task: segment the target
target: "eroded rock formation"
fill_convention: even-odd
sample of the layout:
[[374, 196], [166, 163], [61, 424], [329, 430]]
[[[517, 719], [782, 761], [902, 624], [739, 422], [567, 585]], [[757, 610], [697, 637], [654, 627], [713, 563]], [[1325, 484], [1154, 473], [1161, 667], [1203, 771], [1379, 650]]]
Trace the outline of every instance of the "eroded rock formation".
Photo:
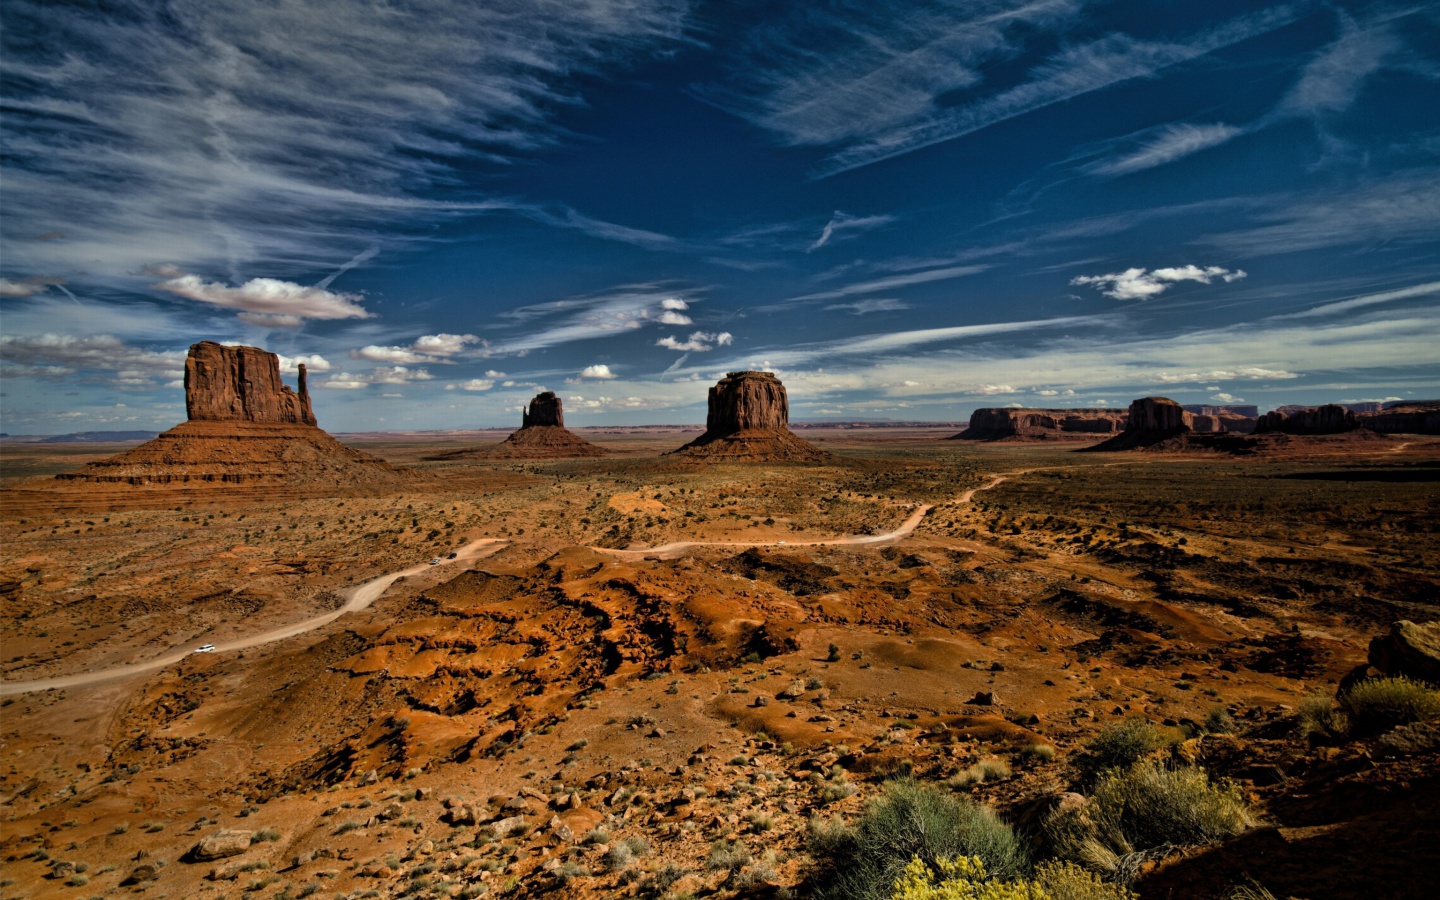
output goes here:
[[1393, 403], [1380, 411], [1358, 416], [1362, 427], [1384, 434], [1414, 434], [1433, 435], [1440, 434], [1440, 400]]
[[185, 392], [188, 421], [124, 453], [89, 464], [77, 472], [56, 476], [70, 482], [142, 485], [348, 485], [394, 481], [412, 474], [340, 443], [317, 427], [307, 388], [305, 366], [299, 366], [298, 394], [281, 383], [278, 356], [258, 348], [241, 346], [231, 347], [207, 341], [192, 345], [186, 363]]
[[675, 452], [691, 457], [714, 457], [737, 461], [817, 461], [828, 457], [827, 453], [794, 435], [788, 428], [788, 397], [781, 381], [772, 372], [741, 371], [729, 373], [709, 390], [706, 432]]
[[1275, 432], [1300, 435], [1338, 434], [1358, 429], [1361, 424], [1355, 413], [1338, 404], [1328, 404], [1314, 408], [1309, 408], [1287, 413], [1277, 410], [1267, 413], [1259, 419], [1255, 430], [1256, 434]]
[[536, 395], [522, 412], [522, 427], [498, 444], [452, 451], [427, 457], [436, 460], [485, 459], [541, 459], [603, 456], [607, 453], [604, 449], [578, 436], [563, 426], [563, 400], [553, 392], [547, 391]]
[[564, 426], [562, 399], [552, 391], [546, 391], [535, 396], [530, 402], [527, 410], [522, 411], [522, 428], [528, 428], [534, 426]]
[[298, 394], [282, 383], [277, 354], [246, 346], [227, 346], [208, 341], [192, 344], [186, 360], [184, 377], [187, 417], [190, 421], [238, 421], [262, 424], [317, 424], [308, 395], [306, 366], [298, 366]]
[[973, 411], [968, 428], [952, 438], [963, 440], [1006, 441], [1085, 440], [1094, 436], [1117, 433], [1123, 428], [1125, 414], [1116, 410], [1086, 409], [981, 408]]
[[1190, 432], [1192, 416], [1178, 403], [1168, 398], [1160, 397], [1148, 397], [1132, 401], [1127, 412], [1124, 432], [1090, 449], [1097, 451], [1124, 450], [1147, 447]]

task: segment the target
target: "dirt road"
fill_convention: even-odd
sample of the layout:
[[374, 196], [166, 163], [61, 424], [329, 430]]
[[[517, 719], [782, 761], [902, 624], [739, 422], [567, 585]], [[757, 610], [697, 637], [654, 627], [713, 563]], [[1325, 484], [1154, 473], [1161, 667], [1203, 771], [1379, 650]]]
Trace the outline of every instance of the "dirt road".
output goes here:
[[[345, 614], [365, 609], [377, 599], [398, 579], [418, 574], [434, 568], [427, 561], [374, 579], [343, 592], [348, 601], [336, 610], [259, 634], [227, 642], [216, 643], [214, 652], [236, 651], [290, 638], [324, 626]], [[77, 686], [126, 677], [152, 671], [180, 662], [195, 651], [196, 641], [181, 648], [175, 648], [161, 656], [144, 662], [98, 671], [30, 681], [0, 683], [0, 695], [16, 694]], [[442, 565], [470, 562], [496, 552], [507, 541], [485, 538], [468, 543], [458, 551], [455, 559], [444, 560]]]

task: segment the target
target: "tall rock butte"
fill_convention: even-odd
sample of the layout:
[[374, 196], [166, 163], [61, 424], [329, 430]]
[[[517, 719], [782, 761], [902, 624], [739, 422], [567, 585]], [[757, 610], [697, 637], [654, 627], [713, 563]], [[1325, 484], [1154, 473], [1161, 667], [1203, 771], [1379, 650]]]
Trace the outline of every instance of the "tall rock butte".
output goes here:
[[64, 481], [142, 485], [217, 484], [273, 484], [289, 486], [338, 486], [395, 481], [412, 474], [346, 446], [318, 428], [308, 393], [305, 366], [299, 366], [298, 393], [281, 381], [278, 356], [253, 346], [226, 346], [206, 340], [191, 346], [185, 365], [185, 395], [188, 420], [148, 442], [116, 456], [90, 463], [79, 471], [56, 476]]
[[452, 451], [427, 457], [436, 460], [483, 459], [532, 459], [594, 457], [606, 455], [608, 451], [576, 435], [564, 427], [563, 402], [555, 392], [547, 391], [536, 395], [522, 412], [522, 427], [498, 444]]
[[1148, 397], [1132, 401], [1127, 412], [1124, 431], [1109, 440], [1088, 449], [1095, 451], [1125, 450], [1148, 447], [1191, 432], [1192, 415], [1178, 403], [1168, 398], [1160, 397]]
[[674, 452], [688, 457], [713, 458], [729, 461], [817, 461], [828, 458], [829, 454], [794, 435], [788, 428], [788, 398], [784, 386], [772, 372], [742, 371], [729, 373], [709, 390], [706, 433]]

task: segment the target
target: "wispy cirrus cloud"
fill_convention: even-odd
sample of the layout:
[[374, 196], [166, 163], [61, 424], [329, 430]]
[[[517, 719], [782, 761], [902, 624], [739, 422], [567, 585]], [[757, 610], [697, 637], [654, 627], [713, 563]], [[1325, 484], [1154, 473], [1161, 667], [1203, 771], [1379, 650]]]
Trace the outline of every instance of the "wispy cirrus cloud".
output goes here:
[[686, 340], [682, 341], [674, 336], [666, 336], [657, 341], [655, 345], [681, 352], [708, 352], [716, 347], [727, 346], [733, 343], [733, 335], [728, 332], [713, 333], [701, 331], [697, 331], [690, 334]]
[[1203, 125], [1177, 123], [1165, 126], [1148, 136], [1141, 146], [1117, 158], [1103, 159], [1085, 166], [1083, 170], [1092, 175], [1124, 175], [1163, 165], [1226, 142], [1244, 133], [1244, 129], [1222, 123]]
[[834, 241], [888, 225], [895, 221], [895, 217], [890, 215], [853, 216], [837, 211], [825, 225], [814, 242], [807, 248], [807, 252], [812, 252], [820, 249]]
[[796, 296], [780, 302], [785, 305], [813, 301], [845, 298], [851, 296], [895, 290], [909, 286], [959, 278], [986, 271], [990, 266], [982, 264], [957, 266], [947, 266], [926, 269], [858, 282], [829, 290]]
[[[85, 268], [92, 278], [115, 278], [150, 261], [157, 245], [189, 271], [226, 271], [235, 283], [255, 264], [268, 273], [334, 264], [373, 244], [375, 224], [446, 216], [447, 206], [423, 198], [430, 186], [450, 182], [458, 165], [513, 159], [555, 142], [554, 110], [579, 102], [574, 77], [600, 73], [651, 48], [671, 45], [683, 35], [689, 8], [685, 0], [543, 4], [504, 0], [478, 5], [432, 0], [396, 5], [357, 5], [346, 0], [215, 2], [166, 8], [134, 0], [109, 4], [105, 15], [37, 0], [8, 2], [0, 63], [7, 83], [5, 256], [7, 267], [32, 274]], [[611, 239], [663, 245], [663, 237], [594, 220], [574, 212], [503, 202], [496, 205]], [[460, 195], [449, 209], [484, 210], [485, 198]]]
[[[1013, 118], [1124, 82], [1148, 76], [1282, 27], [1298, 17], [1293, 6], [1278, 5], [1179, 39], [1150, 40], [1118, 32], [1061, 49], [1015, 84], [983, 86], [982, 65], [1015, 55], [1028, 34], [1057, 30], [1078, 16], [1084, 4], [1077, 2], [1037, 2], [1017, 6], [937, 4], [911, 16], [872, 19], [862, 13], [841, 21], [851, 30], [851, 51], [817, 57], [769, 45], [744, 60], [749, 69], [730, 87], [713, 89], [707, 94], [713, 101], [775, 134], [785, 144], [836, 148], [816, 168], [817, 177], [826, 177], [952, 140]], [[941, 103], [942, 98], [964, 90], [976, 98], [959, 104]]]
[[605, 293], [524, 306], [502, 313], [499, 318], [510, 321], [520, 333], [512, 337], [495, 337], [488, 352], [495, 354], [522, 353], [563, 344], [606, 337], [654, 325], [688, 325], [693, 323], [688, 313], [690, 302], [660, 285], [632, 285]]
[[872, 313], [898, 311], [909, 309], [910, 305], [896, 298], [875, 298], [843, 303], [827, 305], [824, 309], [831, 310], [850, 310], [853, 315], [864, 315]]

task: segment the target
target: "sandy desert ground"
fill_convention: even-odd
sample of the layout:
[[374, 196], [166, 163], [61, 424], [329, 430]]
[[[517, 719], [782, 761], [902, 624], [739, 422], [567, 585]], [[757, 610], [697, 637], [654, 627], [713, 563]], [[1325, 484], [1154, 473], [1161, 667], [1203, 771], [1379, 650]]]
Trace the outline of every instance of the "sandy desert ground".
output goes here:
[[[3, 897], [145, 897], [806, 896], [814, 873], [811, 821], [852, 820], [895, 779], [909, 778], [988, 803], [1023, 829], [1076, 783], [1075, 760], [1105, 727], [1143, 716], [1168, 738], [1168, 749], [1237, 784], [1261, 825], [1221, 845], [1177, 851], [1147, 864], [1132, 884], [1142, 897], [1217, 897], [1252, 878], [1280, 897], [1423, 896], [1440, 864], [1440, 743], [1397, 749], [1373, 737], [1309, 741], [1295, 731], [1296, 710], [1365, 663], [1367, 643], [1397, 620], [1433, 621], [1440, 595], [1440, 443], [1427, 437], [1269, 458], [1075, 453], [1076, 446], [945, 442], [953, 429], [806, 430], [804, 437], [834, 454], [825, 465], [709, 465], [660, 456], [694, 432], [577, 430], [614, 454], [597, 460], [431, 462], [423, 457], [477, 442], [477, 436], [345, 438], [356, 447], [426, 474], [393, 493], [60, 485], [44, 478], [116, 451], [103, 445], [4, 446], [0, 817]], [[249, 833], [236, 855], [202, 859], [195, 846], [221, 828]], [[41, 691], [52, 679], [123, 672]]]

